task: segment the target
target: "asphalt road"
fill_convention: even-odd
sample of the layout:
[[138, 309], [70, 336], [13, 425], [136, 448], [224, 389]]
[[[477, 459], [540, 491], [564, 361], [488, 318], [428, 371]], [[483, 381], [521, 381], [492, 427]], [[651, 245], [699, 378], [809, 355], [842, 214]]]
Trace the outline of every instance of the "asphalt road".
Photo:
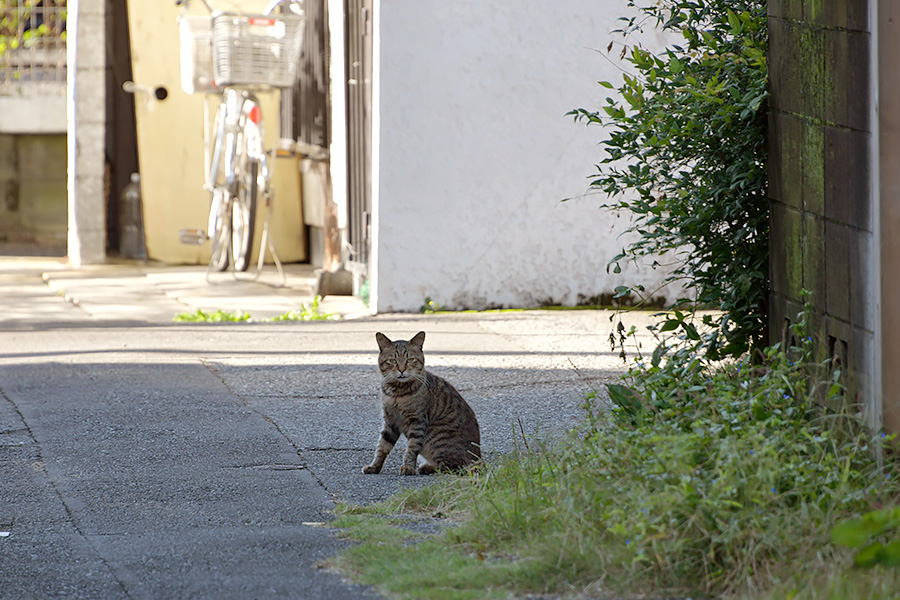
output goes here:
[[273, 598], [346, 599], [378, 597], [372, 590], [350, 584], [315, 564], [339, 551], [344, 543], [318, 524], [329, 519], [336, 500], [363, 504], [383, 499], [402, 487], [426, 484], [434, 478], [397, 476], [403, 449], [401, 441], [380, 475], [362, 475], [361, 468], [370, 460], [381, 426], [374, 333], [381, 330], [394, 339], [426, 330], [426, 360], [432, 370], [454, 383], [474, 408], [481, 425], [486, 460], [511, 450], [521, 439], [557, 435], [577, 422], [586, 393], [621, 373], [622, 361], [608, 348], [609, 313], [594, 311], [377, 316], [330, 322], [174, 325], [160, 303], [121, 300], [147, 281], [107, 273], [100, 285], [93, 283], [91, 311], [67, 301], [31, 267], [4, 268], [0, 263], [0, 393], [0, 599], [58, 598]]

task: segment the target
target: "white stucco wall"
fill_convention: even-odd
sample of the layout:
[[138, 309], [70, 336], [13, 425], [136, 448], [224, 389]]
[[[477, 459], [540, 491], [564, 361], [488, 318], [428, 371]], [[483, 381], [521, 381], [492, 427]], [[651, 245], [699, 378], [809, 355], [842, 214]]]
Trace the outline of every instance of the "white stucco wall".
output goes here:
[[626, 11], [625, 0], [504, 0], [496, 3], [479, 0], [393, 0], [376, 4], [375, 26], [374, 151], [372, 307], [377, 312], [418, 310], [426, 296], [445, 307], [532, 306], [545, 302], [573, 305], [581, 298], [612, 292], [617, 285], [643, 283], [649, 291], [664, 279], [663, 272], [627, 266], [620, 275], [606, 274], [606, 264], [624, 245], [617, 237], [627, 224], [627, 215], [617, 216], [598, 208], [604, 196], [588, 196], [588, 178], [603, 155], [597, 144], [604, 130], [585, 126], [564, 115], [573, 108], [599, 109], [610, 92], [596, 82], [619, 78], [618, 55], [605, 53], [617, 20]]

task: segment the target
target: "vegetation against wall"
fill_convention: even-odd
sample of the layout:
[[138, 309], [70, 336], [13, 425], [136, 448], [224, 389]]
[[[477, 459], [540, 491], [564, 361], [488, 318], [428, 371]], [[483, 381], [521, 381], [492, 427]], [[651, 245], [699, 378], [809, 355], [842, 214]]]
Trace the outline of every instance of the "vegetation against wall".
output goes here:
[[[766, 344], [768, 281], [768, 212], [766, 158], [767, 107], [767, 33], [765, 0], [669, 0], [651, 3], [628, 0], [637, 16], [624, 19], [622, 57], [629, 62], [631, 73], [625, 73], [621, 85], [601, 81], [601, 85], [617, 91], [598, 112], [579, 108], [571, 113], [581, 120], [609, 128], [609, 138], [600, 143], [606, 152], [590, 185], [612, 198], [605, 207], [632, 215], [629, 231], [637, 234], [637, 239], [610, 261], [610, 268], [619, 271], [619, 261], [661, 256], [674, 257], [676, 266], [667, 282], [680, 282], [695, 298], [679, 300], [679, 306], [698, 305], [723, 310], [721, 317], [706, 316], [707, 333], [701, 335], [677, 322], [664, 325], [670, 330], [681, 329], [692, 346], [712, 359], [741, 355], [751, 348], [760, 349]], [[633, 41], [643, 27], [651, 25], [683, 35], [683, 42], [656, 56]], [[622, 286], [618, 291], [622, 295], [645, 291]]]
[[16, 49], [23, 45], [27, 46], [32, 40], [40, 37], [49, 36], [65, 40], [66, 0], [1, 0], [0, 5], [0, 54], [9, 49]]
[[[40, 80], [43, 76], [41, 69], [54, 68], [58, 70], [65, 66], [65, 58], [67, 6], [66, 0], [0, 0], [0, 82], [15, 80]], [[49, 56], [45, 50], [54, 50]]]

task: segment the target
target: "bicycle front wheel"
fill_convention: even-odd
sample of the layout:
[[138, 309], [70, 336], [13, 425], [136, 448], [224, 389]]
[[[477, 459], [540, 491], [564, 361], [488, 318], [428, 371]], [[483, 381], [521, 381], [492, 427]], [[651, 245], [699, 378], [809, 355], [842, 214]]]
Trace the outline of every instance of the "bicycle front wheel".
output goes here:
[[231, 223], [232, 219], [228, 200], [226, 193], [222, 188], [217, 188], [213, 191], [209, 216], [208, 230], [212, 245], [212, 254], [210, 264], [212, 268], [218, 271], [225, 271], [228, 265], [232, 233]]
[[254, 238], [258, 190], [259, 160], [245, 156], [247, 160], [239, 172], [237, 192], [232, 204], [232, 221], [231, 226], [232, 238], [231, 243], [233, 264], [236, 271], [246, 271], [250, 263]]
[[226, 187], [225, 156], [229, 151], [229, 146], [226, 122], [227, 110], [224, 101], [218, 108], [213, 124], [210, 138], [213, 142], [212, 154], [210, 158], [210, 169], [207, 175], [205, 187], [211, 191], [207, 231], [212, 247], [212, 253], [210, 263], [210, 268], [220, 271], [225, 271], [229, 264], [231, 237], [231, 210], [229, 194]]

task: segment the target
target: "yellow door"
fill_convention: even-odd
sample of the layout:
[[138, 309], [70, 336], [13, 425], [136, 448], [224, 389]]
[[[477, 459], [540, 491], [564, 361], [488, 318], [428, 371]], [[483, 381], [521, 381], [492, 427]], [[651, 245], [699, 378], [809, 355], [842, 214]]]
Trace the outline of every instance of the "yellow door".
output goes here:
[[[210, 245], [194, 246], [180, 243], [178, 234], [181, 229], [207, 229], [210, 194], [202, 189], [204, 178], [204, 94], [187, 94], [182, 90], [178, 17], [181, 10], [173, 1], [129, 0], [128, 6], [135, 102], [139, 168], [140, 172], [146, 247], [150, 259], [177, 264], [206, 264], [210, 257]], [[307, 260], [298, 166], [295, 157], [276, 158], [274, 169], [274, 213], [271, 220], [270, 234], [279, 257], [284, 262], [299, 262]], [[278, 92], [259, 93], [263, 106], [266, 147], [271, 148], [278, 136]], [[231, 0], [220, 7], [227, 10], [259, 11], [265, 2], [236, 2]], [[258, 204], [255, 255], [259, 249], [266, 209], [261, 198]], [[198, 0], [191, 4], [191, 14], [205, 14], [203, 4]], [[209, 98], [210, 115], [216, 114], [217, 95]], [[165, 95], [165, 99], [157, 100], [156, 95]]]

